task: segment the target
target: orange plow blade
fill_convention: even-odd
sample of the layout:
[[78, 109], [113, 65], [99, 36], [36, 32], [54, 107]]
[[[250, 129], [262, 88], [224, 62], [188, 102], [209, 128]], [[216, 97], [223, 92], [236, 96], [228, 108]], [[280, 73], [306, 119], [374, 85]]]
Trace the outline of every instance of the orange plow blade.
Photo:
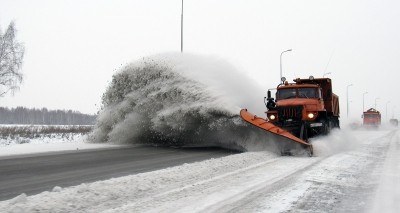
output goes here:
[[272, 123], [264, 119], [252, 114], [247, 111], [247, 109], [242, 109], [240, 112], [240, 116], [246, 121], [251, 124], [260, 128], [268, 132], [287, 138], [304, 146], [304, 147], [308, 147], [311, 151], [312, 153], [312, 145], [309, 143], [295, 136], [289, 132], [281, 128], [276, 126]]

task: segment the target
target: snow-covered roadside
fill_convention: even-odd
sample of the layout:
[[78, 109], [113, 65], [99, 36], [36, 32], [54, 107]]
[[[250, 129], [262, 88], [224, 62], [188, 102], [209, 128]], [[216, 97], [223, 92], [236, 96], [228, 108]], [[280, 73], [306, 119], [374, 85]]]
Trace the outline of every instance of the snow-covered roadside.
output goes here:
[[85, 139], [80, 138], [80, 139], [76, 138], [76, 141], [66, 141], [62, 140], [58, 141], [54, 140], [48, 143], [36, 143], [34, 142], [22, 144], [12, 144], [14, 145], [0, 147], [0, 157], [4, 156], [8, 156], [28, 154], [32, 154], [52, 152], [63, 151], [68, 151], [88, 149], [97, 149], [106, 148], [119, 147], [122, 145], [108, 144], [107, 143], [99, 144], [87, 143]]
[[4, 138], [0, 138], [0, 157], [5, 156], [19, 155], [26, 154], [32, 154], [49, 152], [62, 151], [67, 151], [87, 149], [91, 149], [108, 148], [120, 146], [120, 145], [106, 143], [98, 144], [92, 143], [88, 143], [86, 139], [87, 135], [79, 133], [53, 133], [51, 134], [41, 134], [36, 137], [30, 138], [18, 136], [11, 138], [12, 137]]
[[[45, 192], [32, 196], [21, 195], [13, 199], [0, 202], [0, 208], [7, 212], [155, 212], [163, 211], [168, 212], [192, 212], [201, 211], [222, 212], [232, 210], [238, 212], [258, 211], [263, 212], [281, 212], [295, 209], [308, 212], [317, 211], [328, 212], [336, 210], [346, 210], [346, 202], [341, 202], [351, 190], [361, 190], [365, 185], [370, 186], [372, 182], [361, 182], [368, 179], [368, 167], [379, 160], [384, 159], [389, 142], [394, 137], [384, 137], [390, 131], [355, 131], [350, 133], [355, 141], [344, 141], [348, 143], [355, 143], [360, 144], [352, 150], [338, 151], [331, 155], [311, 158], [299, 157], [281, 157], [268, 152], [249, 152], [216, 159], [173, 167], [161, 170], [102, 181], [65, 188], [55, 187], [52, 192]], [[354, 205], [363, 205], [363, 194]], [[395, 151], [399, 154], [392, 146], [389, 150]], [[335, 142], [328, 138], [326, 142]]]
[[87, 134], [92, 128], [92, 126], [84, 125], [0, 125], [0, 157], [27, 154], [31, 154], [60, 151], [69, 151], [87, 149], [94, 149], [115, 147], [120, 145], [109, 144], [105, 143], [101, 144], [87, 143]]

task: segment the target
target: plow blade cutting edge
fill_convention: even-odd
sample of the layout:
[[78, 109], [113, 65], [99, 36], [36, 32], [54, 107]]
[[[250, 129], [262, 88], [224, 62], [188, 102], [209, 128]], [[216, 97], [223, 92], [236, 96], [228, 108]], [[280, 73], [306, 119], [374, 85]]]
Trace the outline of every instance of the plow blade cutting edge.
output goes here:
[[313, 153], [313, 148], [311, 144], [295, 136], [289, 132], [281, 128], [276, 126], [272, 123], [262, 118], [252, 114], [247, 111], [247, 109], [243, 109], [240, 111], [240, 115], [245, 121], [266, 131], [285, 138], [290, 139], [290, 140], [299, 144], [303, 147], [309, 150], [311, 156]]

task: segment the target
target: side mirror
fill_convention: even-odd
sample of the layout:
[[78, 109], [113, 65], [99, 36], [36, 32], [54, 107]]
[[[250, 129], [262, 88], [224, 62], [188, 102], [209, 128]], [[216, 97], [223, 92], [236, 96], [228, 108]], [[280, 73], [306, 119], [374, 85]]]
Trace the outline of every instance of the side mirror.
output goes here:
[[275, 101], [274, 103], [274, 98], [272, 98], [271, 92], [272, 91], [268, 90], [267, 95], [267, 97], [264, 97], [264, 102], [268, 110], [272, 110], [275, 109], [276, 105]]

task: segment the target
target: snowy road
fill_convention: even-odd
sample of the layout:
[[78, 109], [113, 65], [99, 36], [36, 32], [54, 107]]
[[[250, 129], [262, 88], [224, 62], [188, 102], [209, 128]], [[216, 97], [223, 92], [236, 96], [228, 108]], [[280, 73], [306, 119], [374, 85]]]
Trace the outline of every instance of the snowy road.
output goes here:
[[202, 160], [230, 155], [231, 151], [216, 148], [178, 149], [138, 145], [134, 146], [126, 146], [103, 149], [80, 150], [42, 154], [22, 155], [0, 157], [0, 200], [4, 200], [12, 198], [22, 193], [30, 195], [50, 190], [55, 186], [66, 187], [94, 181], [110, 179], [110, 178], [150, 171]]
[[315, 140], [316, 157], [281, 157], [269, 152], [250, 152], [173, 167], [165, 169], [85, 184], [66, 188], [56, 187], [51, 191], [32, 196], [21, 195], [11, 200], [0, 202], [0, 208], [8, 212], [24, 211], [29, 212], [95, 212], [397, 212], [400, 207], [399, 183], [400, 179], [399, 157], [400, 153], [400, 132], [395, 130], [379, 131], [360, 131], [348, 132], [338, 131], [325, 138]]

